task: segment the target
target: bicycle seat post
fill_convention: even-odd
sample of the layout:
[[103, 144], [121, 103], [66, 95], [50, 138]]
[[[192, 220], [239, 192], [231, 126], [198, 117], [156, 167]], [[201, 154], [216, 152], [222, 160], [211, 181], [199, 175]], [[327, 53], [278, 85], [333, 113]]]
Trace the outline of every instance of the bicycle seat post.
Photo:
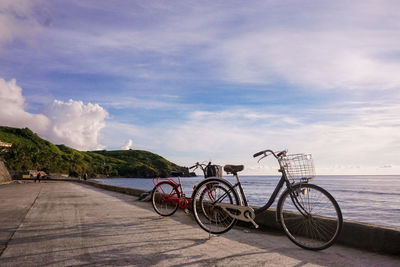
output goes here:
[[238, 183], [240, 183], [240, 181], [239, 177], [237, 173], [232, 174], [235, 176], [237, 184]]

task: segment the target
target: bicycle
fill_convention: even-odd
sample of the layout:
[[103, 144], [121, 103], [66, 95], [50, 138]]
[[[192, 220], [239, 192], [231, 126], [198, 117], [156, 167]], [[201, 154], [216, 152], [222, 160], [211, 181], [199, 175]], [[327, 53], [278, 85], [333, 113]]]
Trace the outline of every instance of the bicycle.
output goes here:
[[342, 215], [339, 205], [329, 192], [319, 186], [309, 183], [315, 177], [314, 165], [310, 154], [296, 154], [288, 155], [286, 151], [274, 152], [268, 149], [254, 154], [253, 158], [263, 155], [257, 162], [272, 154], [278, 161], [282, 175], [274, 191], [265, 205], [255, 210], [249, 206], [239, 178], [238, 173], [244, 169], [244, 165], [225, 165], [224, 170], [236, 178], [236, 182], [233, 186], [228, 180], [211, 178], [204, 180], [197, 185], [192, 195], [192, 207], [195, 219], [200, 227], [211, 234], [221, 234], [230, 230], [238, 220], [252, 223], [256, 229], [260, 226], [254, 221], [256, 216], [270, 208], [285, 184], [286, 188], [280, 196], [277, 204], [276, 215], [277, 220], [290, 240], [297, 245], [305, 249], [314, 250], [326, 249], [333, 244], [341, 232], [343, 221]]
[[[159, 215], [164, 216], [171, 216], [177, 211], [179, 207], [185, 210], [185, 212], [188, 212], [187, 207], [191, 204], [192, 198], [185, 195], [180, 178], [183, 174], [180, 172], [172, 172], [171, 175], [172, 177], [176, 177], [178, 182], [171, 178], [153, 178], [154, 187], [151, 194], [151, 202], [154, 209]], [[197, 163], [189, 168], [194, 172], [198, 167], [202, 170], [205, 178], [214, 176], [215, 177], [219, 175], [218, 172], [222, 175], [222, 167], [218, 165], [212, 165], [211, 162], [207, 164], [197, 162]]]

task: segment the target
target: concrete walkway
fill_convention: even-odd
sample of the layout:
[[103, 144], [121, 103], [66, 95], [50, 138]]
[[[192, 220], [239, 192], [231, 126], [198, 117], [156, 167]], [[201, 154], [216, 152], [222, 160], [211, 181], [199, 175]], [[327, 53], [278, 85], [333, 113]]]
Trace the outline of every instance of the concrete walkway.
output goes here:
[[151, 265], [166, 266], [205, 266], [209, 265], [226, 266], [400, 266], [400, 257], [381, 255], [336, 245], [326, 250], [319, 252], [306, 251], [294, 245], [284, 235], [237, 228], [221, 236], [209, 238], [208, 234], [199, 228], [191, 217], [181, 212], [166, 218], [158, 216], [152, 209], [151, 204], [136, 201], [134, 197], [117, 193], [97, 189], [87, 185], [65, 182], [32, 183], [0, 185], [0, 266], [147, 266]]

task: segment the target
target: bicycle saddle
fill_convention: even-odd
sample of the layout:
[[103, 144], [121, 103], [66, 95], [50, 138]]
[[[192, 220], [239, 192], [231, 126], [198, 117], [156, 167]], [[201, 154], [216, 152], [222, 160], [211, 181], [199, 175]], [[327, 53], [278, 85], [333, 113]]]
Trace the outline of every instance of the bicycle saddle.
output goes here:
[[242, 165], [225, 165], [224, 168], [225, 172], [235, 174], [238, 172], [242, 171], [244, 168], [244, 166]]

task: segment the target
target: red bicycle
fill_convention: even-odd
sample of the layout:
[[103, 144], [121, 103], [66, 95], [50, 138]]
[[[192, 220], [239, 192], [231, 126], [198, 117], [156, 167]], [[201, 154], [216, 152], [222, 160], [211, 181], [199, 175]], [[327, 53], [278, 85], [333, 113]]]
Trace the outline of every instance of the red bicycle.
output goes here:
[[[178, 172], [173, 172], [169, 178], [153, 178], [154, 187], [151, 194], [151, 199], [152, 205], [154, 209], [159, 215], [164, 216], [170, 216], [174, 214], [179, 207], [187, 211], [187, 207], [191, 205], [192, 197], [187, 197], [184, 192], [181, 182], [180, 176], [183, 174]], [[193, 171], [200, 167], [202, 169], [205, 178], [212, 177], [222, 177], [222, 166], [218, 165], [212, 165], [211, 162], [207, 164], [197, 162], [194, 166], [190, 167]], [[174, 179], [171, 177], [176, 177], [177, 181]]]

